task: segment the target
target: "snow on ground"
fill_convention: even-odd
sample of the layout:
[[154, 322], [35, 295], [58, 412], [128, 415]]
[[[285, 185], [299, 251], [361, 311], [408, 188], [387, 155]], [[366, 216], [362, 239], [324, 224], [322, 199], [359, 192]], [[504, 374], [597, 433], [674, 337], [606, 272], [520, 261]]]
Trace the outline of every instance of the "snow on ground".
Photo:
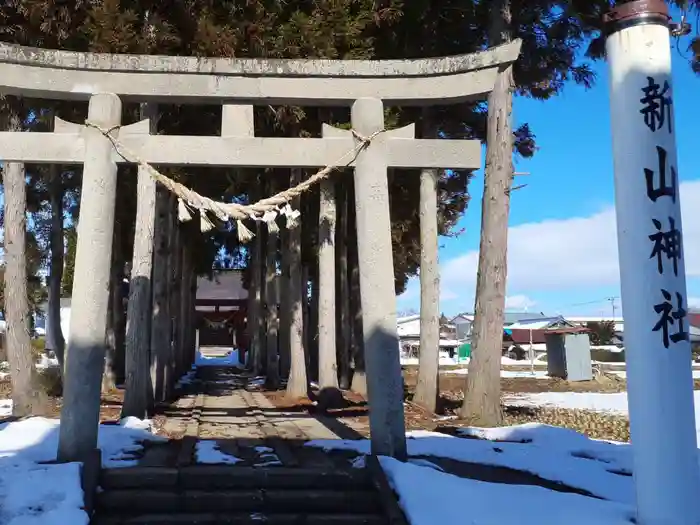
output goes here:
[[[0, 425], [0, 524], [5, 525], [87, 525], [89, 521], [86, 513], [82, 510], [83, 495], [80, 483], [79, 464], [43, 464], [55, 461], [58, 441], [59, 421], [53, 419], [32, 418]], [[99, 447], [102, 451], [102, 461], [104, 467], [121, 467], [136, 464], [136, 455], [142, 448], [143, 441], [162, 441], [166, 439], [150, 434], [150, 422], [127, 417], [117, 425], [100, 425], [98, 437]]]
[[12, 400], [10, 399], [0, 399], [0, 418], [4, 417], [11, 416], [12, 412]]
[[[591, 439], [573, 430], [533, 423], [492, 429], [470, 428], [462, 429], [463, 438], [423, 431], [407, 433], [410, 463], [401, 463], [389, 458], [379, 458], [412, 525], [454, 524], [464, 523], [466, 510], [470, 525], [557, 525], [564, 523], [575, 525], [616, 525], [629, 524], [634, 515], [635, 495], [632, 474], [632, 445]], [[503, 467], [528, 472], [544, 479], [588, 492], [595, 497], [553, 491], [536, 486], [490, 483], [467, 479], [443, 472], [428, 461], [432, 458], [445, 458], [463, 462]], [[330, 449], [352, 450], [362, 454], [370, 453], [370, 441], [317, 440], [307, 443], [308, 446]], [[508, 505], [493, 505], [500, 500]]]
[[53, 357], [48, 357], [46, 354], [42, 354], [39, 360], [36, 364], [36, 368], [40, 370], [43, 369], [58, 367], [59, 365], [57, 358]]
[[229, 366], [238, 368], [242, 366], [239, 361], [239, 357], [237, 349], [227, 349], [217, 347], [203, 348], [198, 349], [195, 358], [195, 367], [210, 366]]
[[259, 459], [263, 462], [259, 463], [255, 463], [257, 467], [272, 466], [281, 466], [282, 463], [278, 456], [274, 453], [274, 449], [270, 447], [264, 446], [259, 446], [254, 447]]
[[[527, 472], [549, 480], [587, 491], [599, 497], [628, 504], [634, 503], [634, 489], [631, 477], [618, 474], [613, 472], [631, 472], [631, 445], [593, 440], [572, 430], [538, 424], [527, 424], [495, 429], [465, 429], [465, 433], [484, 439], [464, 439], [426, 431], [407, 432], [409, 455], [413, 457], [431, 457], [448, 458], [458, 461], [504, 467]], [[371, 443], [367, 440], [314, 440], [305, 445], [330, 450], [351, 450], [365, 454], [369, 453]]]
[[[462, 359], [452, 358], [444, 356], [439, 356], [439, 366], [448, 366], [465, 365], [469, 363], [469, 359]], [[407, 357], [401, 356], [400, 361], [401, 365], [406, 366], [417, 366], [419, 363], [419, 359], [416, 357]]]
[[216, 441], [212, 440], [201, 440], [196, 443], [195, 453], [196, 455], [196, 462], [202, 464], [235, 464], [241, 461], [241, 459], [225, 453], [220, 450]]
[[196, 370], [190, 370], [181, 377], [176, 383], [175, 388], [180, 388], [186, 385], [192, 384], [196, 378]]
[[[553, 407], [564, 409], [573, 409], [586, 410], [624, 415], [628, 415], [627, 392], [613, 393], [573, 392], [542, 392], [527, 394], [512, 394], [504, 396], [505, 403], [512, 406]], [[700, 391], [696, 391], [696, 406], [700, 400]]]
[[[501, 370], [501, 378], [521, 378], [544, 379], [549, 379], [547, 371], [541, 370], [529, 371], [531, 370], [519, 370], [515, 371], [505, 370]], [[456, 369], [447, 371], [445, 372], [451, 375], [468, 375], [468, 369], [464, 368]]]
[[[57, 367], [59, 366], [58, 361], [55, 357], [51, 358], [44, 354], [42, 354], [40, 358], [36, 363], [36, 369], [41, 370]], [[10, 376], [9, 372], [10, 368], [9, 362], [5, 361], [0, 361], [0, 380], [4, 380]]]
[[[543, 392], [528, 394], [512, 394], [504, 397], [504, 402], [509, 405], [514, 406], [549, 407], [554, 407], [562, 409], [585, 410], [600, 412], [605, 412], [618, 415], [628, 416], [628, 401], [626, 392], [616, 393], [591, 393], [569, 392]], [[700, 445], [700, 390], [695, 390], [694, 395], [694, 400], [697, 440]]]
[[412, 525], [457, 524], [465, 523], [465, 515], [470, 525], [560, 525], [564, 522], [568, 525], [629, 525], [634, 513], [630, 506], [591, 498], [574, 494], [561, 493], [534, 486], [519, 486], [515, 489], [512, 485], [489, 483], [465, 479], [411, 463], [402, 463], [392, 458], [382, 457], [380, 461], [391, 484], [399, 496], [399, 503], [407, 515]]

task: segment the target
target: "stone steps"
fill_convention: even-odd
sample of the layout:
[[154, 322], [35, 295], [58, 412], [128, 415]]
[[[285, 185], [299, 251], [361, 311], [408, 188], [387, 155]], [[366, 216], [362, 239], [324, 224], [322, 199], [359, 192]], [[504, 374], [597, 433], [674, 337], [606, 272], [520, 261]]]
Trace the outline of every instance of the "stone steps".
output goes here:
[[249, 525], [384, 525], [388, 523], [384, 517], [379, 515], [364, 515], [356, 514], [352, 515], [332, 514], [237, 514], [190, 513], [186, 514], [145, 514], [133, 517], [103, 516], [93, 519], [93, 525]]
[[344, 471], [334, 471], [306, 468], [295, 468], [283, 467], [269, 468], [214, 465], [195, 465], [180, 468], [160, 467], [133, 467], [103, 470], [100, 479], [100, 486], [104, 489], [140, 489], [171, 488], [194, 489], [250, 489], [295, 488], [314, 489], [352, 489], [365, 488], [371, 485], [371, 478], [363, 468]]
[[92, 525], [163, 525], [218, 524], [323, 525], [385, 525], [389, 522], [383, 512], [382, 500], [365, 468], [339, 471], [289, 467], [263, 468], [211, 465], [198, 465], [181, 468], [142, 467], [102, 470], [100, 481], [100, 489], [96, 497], [95, 514]]
[[369, 490], [342, 491], [338, 490], [315, 490], [281, 489], [235, 490], [186, 490], [181, 492], [162, 490], [110, 490], [97, 495], [97, 507], [103, 511], [120, 511], [127, 508], [131, 512], [263, 512], [272, 508], [277, 512], [302, 512], [325, 513], [333, 512], [354, 513], [376, 513], [382, 511], [376, 492]]

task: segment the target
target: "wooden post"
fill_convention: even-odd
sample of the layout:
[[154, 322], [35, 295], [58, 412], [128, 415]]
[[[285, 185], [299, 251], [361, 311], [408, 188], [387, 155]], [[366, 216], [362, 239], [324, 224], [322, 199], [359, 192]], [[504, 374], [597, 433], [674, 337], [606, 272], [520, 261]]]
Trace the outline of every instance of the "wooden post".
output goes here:
[[167, 398], [167, 386], [169, 379], [169, 366], [171, 358], [171, 322], [169, 314], [168, 289], [170, 284], [168, 263], [169, 237], [169, 195], [164, 188], [157, 188], [156, 195], [156, 216], [154, 241], [153, 272], [153, 295], [151, 337], [151, 379], [153, 390], [152, 396], [155, 403], [163, 401]]
[[180, 332], [179, 328], [182, 322], [180, 315], [180, 304], [181, 295], [180, 290], [182, 283], [181, 275], [182, 269], [181, 230], [177, 215], [178, 211], [178, 202], [174, 195], [171, 195], [170, 212], [170, 248], [169, 252], [170, 268], [170, 275], [171, 279], [169, 289], [169, 311], [171, 322], [171, 336], [172, 342], [171, 359], [172, 359], [170, 367], [171, 373], [170, 381], [168, 385], [170, 392], [182, 373], [181, 362], [181, 341], [179, 336]]
[[290, 369], [291, 353], [290, 340], [291, 326], [291, 313], [290, 276], [290, 232], [288, 228], [284, 227], [280, 231], [281, 245], [281, 272], [279, 278], [279, 292], [280, 296], [279, 321], [279, 359], [280, 377], [284, 379], [288, 378]]
[[[279, 384], [278, 341], [278, 303], [280, 282], [281, 280], [277, 275], [277, 268], [278, 236], [276, 232], [268, 230], [267, 234], [266, 251], [266, 288], [265, 292], [267, 336], [266, 339], [266, 373], [267, 383], [270, 388], [276, 388]], [[269, 184], [270, 194], [274, 193], [275, 184]]]
[[335, 251], [336, 247], [335, 242], [336, 210], [334, 181], [326, 179], [321, 182], [320, 188], [318, 268], [318, 345], [319, 349], [318, 358], [318, 373], [319, 387], [337, 389], [338, 385], [336, 347], [336, 317], [335, 306], [336, 300]]
[[[137, 205], [132, 263], [127, 311], [126, 345], [125, 360], [126, 384], [122, 416], [146, 417], [153, 394], [150, 385], [151, 379], [149, 374], [150, 366], [152, 300], [152, 280], [156, 194], [156, 183], [144, 167], [138, 166]], [[157, 134], [158, 107], [153, 104], [141, 104], [141, 118], [149, 118], [149, 134]]]
[[[420, 195], [419, 199], [420, 217], [420, 334], [418, 379], [414, 398], [415, 402], [432, 412], [436, 411], [439, 394], [440, 307], [440, 280], [438, 250], [438, 171], [434, 169], [423, 169], [420, 176]], [[435, 138], [430, 108], [424, 108], [423, 113], [422, 132], [423, 138]]]
[[337, 356], [339, 368], [339, 385], [341, 389], [346, 390], [351, 388], [350, 347], [350, 319], [348, 265], [348, 205], [347, 177], [340, 177], [336, 196], [338, 205], [338, 216], [336, 234], [336, 283], [337, 297], [336, 301], [337, 323]]
[[[291, 308], [290, 337], [290, 347], [291, 353], [290, 372], [287, 387], [287, 394], [293, 398], [306, 397], [308, 387], [305, 358], [304, 329], [304, 319], [303, 310], [305, 306], [306, 289], [302, 270], [301, 255], [301, 227], [298, 225], [289, 232], [290, 238], [289, 247], [290, 251], [289, 266], [289, 288]], [[302, 172], [298, 169], [292, 169], [291, 185], [298, 184], [301, 180]], [[296, 198], [291, 203], [294, 208], [298, 210], [300, 198]]]

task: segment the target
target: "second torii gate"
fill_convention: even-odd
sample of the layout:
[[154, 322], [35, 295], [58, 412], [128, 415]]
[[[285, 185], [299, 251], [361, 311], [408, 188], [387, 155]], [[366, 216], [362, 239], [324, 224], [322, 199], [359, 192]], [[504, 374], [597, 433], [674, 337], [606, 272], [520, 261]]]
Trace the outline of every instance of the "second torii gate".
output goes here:
[[[328, 167], [354, 150], [358, 152], [350, 163], [355, 169], [357, 231], [363, 325], [373, 454], [406, 457], [402, 385], [397, 332], [387, 173], [387, 167], [478, 169], [481, 165], [479, 141], [415, 139], [414, 125], [387, 132], [384, 128], [384, 101], [398, 105], [423, 105], [470, 100], [491, 91], [499, 66], [516, 60], [521, 44], [517, 42], [474, 55], [411, 61], [282, 61], [207, 59], [176, 57], [136, 57], [42, 50], [0, 44], [0, 93], [60, 99], [90, 99], [87, 126], [57, 120], [54, 133], [0, 132], [0, 157], [5, 161], [85, 165], [75, 274], [91, 277], [74, 281], [70, 343], [66, 363], [65, 397], [59, 452], [62, 460], [83, 460], [96, 446], [106, 316], [118, 163], [135, 162], [119, 146], [147, 164], [164, 165], [263, 167]], [[221, 137], [150, 135], [148, 120], [121, 127], [121, 98], [133, 101], [201, 102], [214, 99], [223, 102]], [[253, 136], [253, 102], [263, 103], [352, 105], [352, 133], [324, 125], [322, 138], [274, 138]]]

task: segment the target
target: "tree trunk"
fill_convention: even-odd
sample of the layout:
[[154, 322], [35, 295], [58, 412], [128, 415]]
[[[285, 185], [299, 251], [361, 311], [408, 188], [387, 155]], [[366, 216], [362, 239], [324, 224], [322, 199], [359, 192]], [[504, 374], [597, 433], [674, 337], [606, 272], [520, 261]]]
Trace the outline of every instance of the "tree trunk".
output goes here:
[[[24, 164], [7, 162], [3, 166], [3, 175], [5, 214], [5, 256], [6, 264], [4, 278], [6, 329], [6, 341], [12, 388], [12, 415], [18, 417], [46, 414], [48, 406], [46, 394], [40, 385], [35, 365], [29, 333], [29, 319], [30, 315], [27, 288], [26, 247], [26, 186]], [[22, 129], [18, 115], [10, 115], [10, 131], [18, 131]]]
[[182, 321], [180, 318], [180, 306], [181, 292], [182, 254], [180, 236], [181, 232], [177, 215], [177, 199], [174, 195], [170, 195], [170, 236], [169, 241], [170, 245], [169, 254], [170, 283], [169, 290], [169, 309], [171, 324], [171, 337], [172, 341], [171, 350], [170, 376], [169, 391], [172, 391], [175, 381], [180, 377], [182, 372], [181, 363], [181, 344], [179, 334], [179, 327]]
[[125, 258], [123, 246], [120, 249], [119, 270], [118, 281], [115, 285], [115, 294], [113, 298], [113, 321], [115, 344], [115, 349], [114, 360], [112, 366], [116, 385], [124, 385], [125, 380], [126, 340], [126, 314], [124, 306], [125, 294], [124, 284], [125, 272]]
[[179, 369], [181, 374], [186, 373], [190, 367], [190, 358], [192, 351], [190, 346], [189, 331], [189, 327], [194, 321], [191, 317], [191, 284], [194, 274], [193, 259], [192, 254], [187, 245], [186, 235], [187, 231], [183, 229], [180, 234], [181, 266], [181, 277], [179, 312], [179, 339], [180, 343], [179, 362]]
[[348, 229], [349, 233], [347, 246], [348, 256], [348, 267], [350, 321], [351, 331], [350, 335], [353, 364], [352, 391], [367, 397], [366, 371], [365, 364], [361, 296], [357, 235], [355, 216], [355, 206], [349, 203], [354, 203], [354, 178], [353, 183], [348, 185]]
[[258, 318], [254, 320], [257, 333], [257, 346], [254, 350], [254, 361], [253, 368], [255, 376], [263, 374], [266, 362], [265, 358], [266, 340], [266, 307], [265, 302], [267, 285], [266, 284], [267, 267], [266, 254], [266, 231], [265, 227], [256, 221], [255, 226], [255, 248], [258, 254], [257, 259], [258, 266], [256, 271], [259, 284]]
[[291, 329], [291, 310], [290, 291], [289, 287], [290, 281], [289, 267], [290, 263], [290, 232], [288, 228], [284, 227], [280, 231], [281, 247], [281, 273], [279, 279], [280, 302], [279, 315], [279, 356], [280, 378], [287, 379], [289, 375], [291, 360], [290, 335]]
[[[307, 396], [308, 392], [304, 337], [304, 321], [303, 310], [305, 302], [306, 289], [303, 282], [301, 263], [301, 229], [299, 225], [289, 231], [289, 248], [290, 252], [289, 263], [289, 288], [291, 308], [290, 319], [290, 343], [291, 357], [290, 372], [287, 387], [287, 395], [292, 398], [301, 398]], [[301, 180], [302, 174], [299, 168], [292, 169], [291, 186], [297, 185]], [[299, 209], [301, 199], [297, 198], [290, 203], [294, 209]]]
[[197, 346], [196, 323], [198, 318], [196, 309], [197, 275], [193, 265], [193, 271], [188, 282], [189, 286], [188, 305], [189, 313], [187, 326], [188, 328], [187, 347], [188, 349], [187, 356], [188, 370], [194, 363], [196, 358], [196, 354], [198, 350]]
[[309, 378], [313, 381], [318, 381], [319, 361], [319, 270], [317, 259], [310, 267], [311, 291], [309, 299], [309, 331], [308, 354]]
[[48, 347], [54, 351], [62, 374], [64, 362], [65, 342], [61, 324], [61, 292], [63, 276], [64, 258], [63, 196], [62, 172], [59, 166], [51, 165], [49, 169], [49, 185], [51, 216], [50, 247], [51, 252], [50, 267], [50, 274], [48, 280], [48, 321], [49, 331], [47, 341]]
[[106, 350], [105, 355], [104, 370], [102, 380], [102, 392], [106, 393], [116, 388], [118, 375], [119, 345], [124, 343], [120, 339], [119, 313], [122, 308], [123, 273], [124, 267], [122, 244], [122, 224], [115, 220], [113, 239], [112, 258], [110, 272], [110, 281], [109, 302], [107, 318]]
[[336, 214], [335, 189], [333, 180], [325, 179], [320, 183], [319, 233], [318, 268], [318, 342], [319, 351], [318, 356], [318, 373], [320, 389], [329, 388], [338, 389], [338, 378], [336, 348], [336, 314], [335, 310], [336, 294], [335, 286], [336, 282], [335, 272], [336, 226]]
[[153, 297], [151, 339], [151, 379], [153, 387], [153, 398], [156, 403], [167, 399], [167, 386], [169, 379], [168, 375], [171, 356], [170, 352], [171, 336], [168, 298], [169, 276], [168, 262], [169, 218], [169, 195], [164, 188], [157, 188], [156, 195], [156, 219], [154, 231], [153, 278]]
[[337, 196], [338, 214], [336, 232], [336, 286], [337, 296], [336, 300], [337, 324], [337, 355], [339, 370], [339, 385], [341, 389], [346, 390], [351, 388], [350, 329], [348, 265], [347, 254], [348, 233], [347, 229], [348, 223], [347, 219], [348, 205], [346, 184], [347, 179], [343, 177], [339, 180]]
[[66, 229], [65, 234], [66, 242], [65, 257], [63, 271], [63, 276], [61, 284], [61, 292], [62, 296], [70, 298], [72, 297], [72, 290], [74, 278], [74, 272], [77, 243], [77, 229], [79, 221], [79, 216], [74, 224]]
[[[259, 364], [258, 360], [260, 352], [260, 319], [262, 311], [261, 253], [262, 255], [261, 246], [260, 230], [257, 222], [253, 225], [255, 237], [249, 245], [250, 255], [247, 269], [249, 274], [248, 279], [249, 284], [248, 297], [248, 308], [246, 326], [248, 338], [248, 346], [247, 350], [248, 354], [246, 358], [247, 368], [253, 370], [255, 374], [259, 374]], [[250, 203], [254, 203], [259, 198], [259, 193], [255, 187], [250, 193], [249, 199]]]
[[[310, 303], [309, 292], [310, 273], [308, 264], [302, 264], [301, 270], [302, 296], [303, 335], [304, 347], [304, 360], [306, 368], [307, 378], [307, 382], [311, 376], [309, 366], [310, 326]], [[303, 238], [302, 241], [302, 262], [304, 259], [304, 253], [305, 249], [303, 245]], [[303, 234], [303, 224], [302, 226], [302, 236]]]
[[[480, 426], [496, 426], [502, 423], [502, 413], [500, 401], [500, 374], [507, 271], [507, 245], [508, 221], [513, 170], [512, 162], [513, 136], [511, 119], [513, 79], [511, 65], [499, 73], [494, 88], [488, 99], [488, 122], [485, 178], [482, 205], [482, 223], [477, 281], [474, 324], [472, 334], [472, 357], [470, 361], [464, 402], [461, 411], [461, 416]], [[490, 35], [490, 45], [494, 46], [510, 41], [510, 29], [511, 17], [509, 0], [499, 0], [499, 4], [492, 9]]]
[[[420, 186], [420, 288], [421, 292], [420, 305], [420, 341], [419, 368], [414, 400], [418, 404], [432, 412], [436, 412], [439, 390], [439, 367], [440, 313], [439, 309], [440, 293], [440, 282], [438, 252], [438, 222], [437, 218], [438, 208], [438, 171], [433, 169], [426, 169], [421, 171]], [[434, 138], [430, 112], [427, 108], [423, 114], [423, 138]]]
[[[153, 265], [154, 230], [156, 199], [156, 183], [141, 166], [138, 170], [137, 204], [132, 263], [127, 311], [125, 371], [125, 394], [121, 417], [133, 416], [139, 418], [146, 418], [153, 394], [150, 372], [152, 293], [151, 280]], [[157, 106], [153, 104], [141, 104], [141, 118], [150, 118], [150, 134], [157, 134]]]
[[[274, 389], [278, 388], [279, 384], [278, 342], [278, 301], [281, 278], [277, 277], [277, 266], [278, 234], [268, 230], [266, 242], [266, 282], [265, 287], [266, 321], [267, 330], [266, 339], [266, 382], [268, 387]], [[274, 194], [275, 185], [271, 183], [267, 185], [270, 195]]]

